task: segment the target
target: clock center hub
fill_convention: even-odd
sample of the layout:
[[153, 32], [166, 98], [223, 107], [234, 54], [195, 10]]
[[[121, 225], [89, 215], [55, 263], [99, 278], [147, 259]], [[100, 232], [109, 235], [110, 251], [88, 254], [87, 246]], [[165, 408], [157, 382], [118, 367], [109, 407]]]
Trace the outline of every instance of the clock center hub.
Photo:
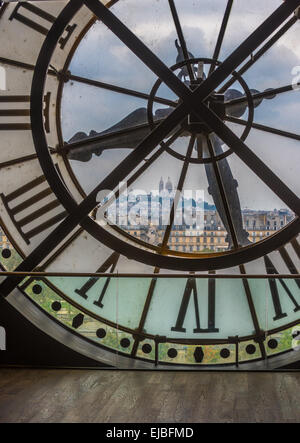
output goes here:
[[[207, 124], [203, 121], [194, 113], [190, 113], [187, 119], [182, 123], [182, 127], [191, 134], [196, 135], [203, 134], [208, 135], [213, 132]], [[205, 102], [206, 106], [215, 113], [218, 117], [224, 121], [226, 116], [225, 101], [225, 95], [223, 94], [213, 93]], [[193, 90], [197, 89], [202, 82], [202, 80], [196, 80], [191, 83], [190, 88]]]

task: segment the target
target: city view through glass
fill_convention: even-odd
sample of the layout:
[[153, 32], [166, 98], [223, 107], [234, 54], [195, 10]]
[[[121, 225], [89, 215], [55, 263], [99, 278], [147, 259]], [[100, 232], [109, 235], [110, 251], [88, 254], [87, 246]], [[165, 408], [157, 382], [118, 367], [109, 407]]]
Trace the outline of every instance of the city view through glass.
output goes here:
[[[222, 252], [256, 243], [276, 233], [294, 219], [294, 213], [204, 124], [191, 114], [126, 179], [126, 194], [121, 190], [103, 218], [116, 228], [117, 235], [126, 234], [128, 239], [178, 252], [197, 253]], [[72, 73], [83, 78], [81, 82], [68, 82], [64, 88], [62, 106], [62, 127], [65, 143], [69, 144], [68, 159], [77, 182], [85, 194], [90, 192], [96, 184], [118, 165], [155, 125], [167, 117], [178, 103], [178, 97], [143, 64], [123, 43], [100, 22], [95, 22], [74, 53], [70, 68]], [[252, 150], [285, 179], [296, 193], [300, 190], [295, 161], [286, 166], [289, 158], [300, 159], [296, 143], [291, 137], [284, 139], [284, 154], [281, 137], [258, 127], [259, 123], [296, 130], [295, 117], [291, 110], [298, 100], [298, 90], [278, 95], [270, 93], [262, 98], [249, 100], [256, 94], [273, 90], [289, 77], [292, 82], [292, 70], [298, 63], [299, 55], [293, 43], [294, 37], [292, 29], [285, 37], [284, 42], [279, 43], [241, 75], [237, 75], [230, 84], [223, 85], [212, 97], [210, 106], [218, 116], [224, 120], [230, 129], [250, 146]], [[131, 1], [120, 1], [110, 9], [176, 74], [179, 79], [192, 89], [191, 70], [198, 84], [205, 80], [216, 67], [211, 59], [215, 42], [214, 30], [219, 30], [224, 13], [218, 2], [205, 2], [206, 21], [215, 25], [205, 26], [196, 19], [200, 13], [200, 5], [179, 0], [177, 6], [185, 32], [186, 42], [191, 60], [190, 64], [186, 65], [167, 1], [156, 2], [154, 9], [152, 0], [143, 1], [143, 6]], [[240, 40], [266, 18], [275, 6], [269, 1], [258, 7], [256, 16], [244, 4], [234, 7], [235, 19], [229, 22], [219, 58], [226, 58]], [[287, 49], [288, 63], [279, 69], [277, 78], [271, 80], [272, 69], [277, 62], [277, 51], [283, 44]], [[155, 23], [155, 39], [149, 31], [148, 21]], [[235, 26], [237, 17], [243, 17], [244, 27]], [[186, 196], [183, 200], [174, 198], [176, 190]], [[92, 78], [90, 84], [85, 84], [84, 77]], [[91, 58], [90, 54], [100, 55]]]

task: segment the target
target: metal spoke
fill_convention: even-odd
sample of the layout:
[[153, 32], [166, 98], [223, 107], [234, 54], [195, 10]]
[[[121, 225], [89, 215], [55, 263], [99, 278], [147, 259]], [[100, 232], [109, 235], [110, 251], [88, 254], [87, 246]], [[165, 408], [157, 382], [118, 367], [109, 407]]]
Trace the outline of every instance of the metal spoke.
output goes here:
[[[269, 133], [270, 133], [295, 140], [300, 141], [300, 135], [292, 133], [278, 129], [264, 125], [256, 123], [252, 123], [252, 128]], [[247, 121], [233, 117], [226, 117], [225, 120], [227, 121], [236, 124], [240, 125], [245, 126], [247, 125]]]
[[[190, 57], [189, 56], [185, 39], [183, 33], [181, 25], [177, 11], [174, 1], [175, 0], [168, 0], [174, 22], [179, 40], [183, 52], [184, 58], [187, 62], [188, 61]], [[187, 63], [187, 67], [189, 75], [191, 81], [195, 80], [193, 69], [190, 63]]]
[[[115, 85], [79, 76], [74, 75], [70, 73], [62, 73], [53, 68], [49, 67], [48, 74], [52, 76], [56, 76], [58, 78], [62, 75], [66, 80], [70, 80], [84, 84], [90, 85], [95, 87], [112, 91], [118, 93], [136, 97], [142, 99], [149, 100], [150, 98], [149, 94], [144, 93]], [[0, 63], [6, 64], [34, 71], [35, 66], [14, 60], [0, 57]], [[152, 101], [162, 104], [173, 107], [177, 107], [177, 102], [167, 99], [160, 97], [155, 96]]]
[[170, 89], [182, 98], [187, 98], [191, 96], [191, 92], [189, 88], [181, 82], [181, 81], [149, 48], [131, 31], [105, 6], [97, 0], [84, 0], [84, 2], [89, 9], [120, 39], [147, 67], [165, 82]]
[[[251, 56], [250, 60], [238, 71], [238, 74], [242, 76], [245, 72], [257, 62], [275, 43], [298, 21], [298, 19], [295, 14], [287, 23], [282, 26], [282, 27], [257, 53]], [[217, 92], [223, 93], [230, 87], [235, 83], [236, 79], [233, 77]]]
[[[152, 278], [147, 295], [142, 314], [140, 320], [139, 325], [137, 329], [131, 353], [131, 357], [135, 357], [137, 352], [138, 348], [144, 328], [146, 320], [150, 307], [157, 281], [157, 278]], [[170, 146], [176, 139], [182, 131], [180, 128], [177, 135], [175, 134], [169, 141], [164, 144], [157, 153], [153, 155], [141, 169], [145, 168], [142, 172], [147, 168], [160, 156], [162, 152], [164, 152], [167, 145]], [[154, 274], [159, 274], [161, 269], [157, 266], [154, 270]], [[128, 181], [128, 185], [130, 185], [135, 181], [137, 177], [135, 177], [133, 181], [133, 177]], [[162, 254], [165, 251], [168, 241], [167, 239], [166, 245], [161, 247]], [[141, 174], [138, 170], [137, 173], [139, 177]]]
[[234, 247], [238, 249], [239, 246], [236, 232], [233, 220], [231, 214], [230, 208], [226, 193], [221, 174], [219, 166], [215, 159], [215, 152], [209, 137], [207, 137], [207, 142], [208, 148], [212, 162], [214, 173], [218, 186], [219, 191], [221, 196], [222, 203], [225, 213]]
[[[210, 155], [213, 160], [213, 166], [218, 185], [222, 200], [226, 216], [234, 246], [236, 249], [239, 247], [238, 240], [230, 208], [222, 178], [218, 162], [215, 161], [215, 152], [211, 141], [208, 136], [208, 146], [210, 153]], [[248, 279], [243, 279], [243, 284], [251, 316], [255, 330], [257, 336], [259, 337], [261, 332], [256, 311]], [[259, 343], [260, 350], [263, 358], [265, 358], [266, 354], [265, 347], [262, 340], [260, 340]], [[241, 274], [244, 275], [246, 274], [246, 270], [244, 265], [240, 265], [239, 268]]]
[[[253, 323], [255, 329], [256, 339], [259, 345], [260, 351], [263, 359], [267, 359], [267, 354], [265, 349], [264, 340], [264, 336], [259, 324], [259, 322], [254, 303], [249, 283], [249, 281], [247, 278], [243, 278], [242, 280], [250, 312]], [[241, 276], [242, 275], [246, 275], [246, 270], [244, 265], [240, 265], [239, 268]]]
[[108, 9], [103, 4], [97, 0], [84, 0], [84, 2], [91, 11], [138, 57], [172, 90], [182, 99], [186, 101], [197, 113], [197, 107], [200, 101], [204, 100], [244, 61], [279, 27], [300, 4], [300, 0], [292, 0], [284, 3], [260, 26], [238, 48], [198, 87], [194, 93], [172, 73], [152, 51], [146, 46]]
[[[131, 353], [131, 357], [135, 357], [137, 352], [140, 341], [143, 334], [144, 327], [154, 293], [157, 281], [157, 280], [154, 276], [151, 281], [148, 291], [147, 296], [142, 313], [139, 324], [135, 334], [134, 341]], [[149, 159], [147, 161], [127, 182], [127, 186], [131, 186], [137, 178], [149, 168], [160, 156], [165, 151], [166, 147], [170, 146], [178, 137], [182, 131], [181, 127], [168, 141], [164, 143], [158, 151]], [[154, 274], [159, 274], [161, 269], [157, 266], [154, 270]], [[116, 200], [122, 191], [122, 189], [116, 192]], [[167, 245], [161, 247], [162, 254], [165, 250]]]
[[183, 188], [187, 173], [195, 142], [196, 136], [191, 136], [187, 151], [186, 156], [181, 173], [172, 206], [170, 213], [169, 223], [166, 229], [162, 243], [161, 248], [162, 254], [167, 246], [171, 232], [179, 200], [179, 196], [178, 193], [181, 193]]
[[[157, 281], [157, 278], [153, 277], [151, 281], [148, 291], [142, 314], [140, 320], [139, 325], [136, 331], [134, 338], [135, 338], [131, 353], [131, 357], [135, 357], [138, 349], [139, 344], [143, 335], [143, 332], [146, 320], [150, 307], [153, 296]], [[157, 266], [154, 270], [154, 274], [159, 274], [160, 270]]]
[[[78, 205], [73, 199], [70, 201], [68, 209], [69, 215], [40, 243], [38, 247], [31, 252], [16, 269], [16, 271], [29, 271], [37, 267], [65, 238], [70, 233], [80, 224], [97, 205], [96, 199], [100, 190], [114, 190], [122, 180], [124, 180], [132, 170], [151, 153], [156, 146], [174, 129], [174, 122], [180, 123], [186, 114], [186, 107], [176, 108], [170, 116], [169, 116], [146, 137], [133, 152], [126, 157], [82, 202]], [[23, 280], [19, 275], [11, 278], [6, 278], [0, 285], [0, 294], [6, 296]]]
[[209, 75], [211, 75], [214, 70], [215, 70], [216, 64], [215, 62], [218, 60], [221, 49], [223, 42], [229, 19], [233, 4], [233, 0], [228, 0], [227, 6], [225, 12], [221, 26], [216, 45], [213, 56], [213, 60], [216, 61], [210, 65]]
[[[82, 77], [71, 74], [66, 77], [70, 80], [84, 84], [90, 85], [99, 88], [109, 90], [114, 92], [131, 96], [147, 100], [151, 99], [150, 98], [149, 94], [144, 93], [137, 91], [125, 88], [111, 84], [94, 80], [92, 79]], [[172, 107], [176, 107], [178, 103], [174, 101], [159, 97], [155, 96], [152, 101]]]

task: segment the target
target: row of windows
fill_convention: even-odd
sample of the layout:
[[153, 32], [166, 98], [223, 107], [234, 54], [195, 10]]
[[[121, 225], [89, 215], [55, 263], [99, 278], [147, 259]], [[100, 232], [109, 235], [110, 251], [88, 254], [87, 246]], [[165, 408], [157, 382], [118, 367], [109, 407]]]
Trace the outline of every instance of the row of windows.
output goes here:
[[188, 246], [182, 245], [184, 246], [175, 246], [175, 248], [174, 249], [179, 252], [199, 252], [207, 250], [212, 251], [218, 252], [227, 250], [227, 248], [217, 248], [213, 246], [206, 245], [200, 246]]
[[217, 231], [219, 232], [212, 231], [211, 230], [209, 234], [207, 231], [205, 231], [200, 233], [190, 232], [176, 232], [171, 234], [171, 236], [179, 237], [180, 236], [193, 237], [197, 236], [196, 237], [206, 236], [205, 237], [209, 235], [212, 237], [217, 235], [218, 236], [223, 236], [227, 234], [223, 231]]
[[[271, 229], [271, 225], [273, 225], [274, 229], [274, 230], [278, 230], [277, 229], [279, 225], [282, 227], [286, 224], [283, 219], [282, 221], [281, 219], [280, 224], [275, 221], [272, 224], [270, 221], [266, 221], [268, 222], [262, 224], [266, 225], [264, 227], [264, 229]], [[250, 226], [252, 226], [254, 229], [257, 225], [256, 220], [252, 221], [254, 222], [249, 223], [249, 220], [246, 220], [245, 226], [248, 228]]]
[[206, 242], [209, 243], [225, 243], [225, 237], [221, 238], [221, 237], [214, 238], [206, 237], [208, 238], [199, 237], [195, 238], [197, 237], [189, 238], [179, 237], [177, 238], [172, 238], [171, 241], [173, 243], [201, 243], [201, 244]]
[[[173, 242], [183, 241], [187, 242], [191, 241], [192, 242], [198, 241], [197, 242], [202, 238], [205, 237], [207, 242], [211, 240], [210, 239], [207, 235], [206, 233], [202, 234], [198, 236], [192, 235], [194, 236], [188, 236], [185, 234], [176, 232], [175, 234], [171, 234], [170, 237], [171, 237]], [[274, 231], [270, 232], [254, 231], [253, 232], [249, 232], [249, 235], [255, 237], [261, 237], [270, 236]], [[222, 238], [224, 239], [227, 235], [227, 233], [223, 231], [222, 233], [216, 232], [218, 233], [211, 232], [210, 237], [214, 237], [217, 236], [217, 239], [215, 239], [215, 242], [218, 238], [218, 242]], [[128, 231], [129, 234], [137, 237], [141, 235], [141, 231]], [[164, 231], [157, 233], [160, 238], [164, 233]]]

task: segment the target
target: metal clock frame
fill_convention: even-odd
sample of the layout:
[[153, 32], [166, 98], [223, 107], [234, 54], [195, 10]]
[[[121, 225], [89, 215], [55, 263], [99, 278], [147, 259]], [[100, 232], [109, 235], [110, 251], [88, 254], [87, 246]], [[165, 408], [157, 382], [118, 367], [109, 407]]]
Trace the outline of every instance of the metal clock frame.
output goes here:
[[[67, 24], [81, 7], [77, 2], [71, 1], [64, 9], [51, 29], [45, 41], [35, 69], [32, 87], [31, 103], [32, 128], [37, 154], [43, 170], [53, 191], [70, 214], [38, 248], [26, 258], [16, 271], [29, 271], [37, 266], [42, 255], [57, 242], [56, 233], [58, 232], [65, 237], [71, 226], [75, 227], [79, 224], [96, 238], [100, 239], [110, 247], [126, 256], [148, 263], [153, 264], [152, 260], [145, 260], [145, 255], [141, 254], [141, 250], [116, 239], [102, 229], [98, 230], [93, 220], [87, 215], [82, 221], [82, 214], [77, 213], [82, 209], [88, 214], [95, 202], [95, 192], [90, 195], [78, 206], [66, 188], [59, 176], [53, 164], [48, 148], [44, 132], [41, 112], [42, 106], [44, 83], [48, 71], [48, 67], [52, 52], [55, 48], [57, 41]], [[160, 257], [164, 260], [159, 263], [158, 256], [154, 255], [156, 264], [163, 268], [171, 267], [178, 270], [214, 270], [226, 267], [234, 266], [253, 259], [270, 252], [285, 244], [297, 235], [300, 230], [300, 225], [298, 217], [277, 235], [258, 244], [233, 253], [226, 253], [219, 257], [215, 254], [209, 255], [213, 258], [196, 259], [184, 258], [176, 259], [176, 266], [173, 258], [172, 266], [165, 266], [165, 257]], [[3, 283], [1, 290], [8, 294], [23, 278], [16, 275]], [[300, 5], [300, 1], [290, 1], [278, 9], [288, 15]], [[97, 10], [97, 1], [91, 0], [81, 2], [93, 7], [94, 11]], [[155, 69], [162, 70], [162, 77], [169, 77], [172, 84], [172, 77], [158, 64]], [[114, 20], [112, 15], [102, 10], [107, 23]], [[253, 41], [249, 42], [249, 46], [256, 49], [260, 44], [253, 37]], [[188, 105], [198, 109], [191, 96], [186, 99]], [[164, 128], [154, 130], [156, 140], [160, 138]], [[299, 215], [299, 198], [296, 202], [291, 195], [292, 202]], [[275, 12], [274, 17], [275, 21], [281, 22], [280, 14]], [[240, 54], [240, 47], [236, 52], [235, 57], [247, 58]], [[178, 121], [186, 111], [186, 107], [183, 112], [178, 112]], [[133, 47], [137, 43], [136, 49], [139, 53], [138, 42], [132, 41]], [[222, 28], [220, 34], [224, 33], [224, 28]], [[273, 32], [268, 30], [268, 36]], [[269, 22], [267, 27], [273, 24]], [[126, 33], [126, 29], [120, 31]], [[52, 71], [51, 75], [56, 75]], [[218, 41], [220, 44], [220, 35]]]
[[203, 112], [207, 112], [205, 105], [199, 103], [200, 91], [203, 98], [223, 79], [227, 78], [234, 68], [242, 63], [299, 5], [300, 1], [291, 0], [283, 5], [236, 50], [193, 94], [132, 34], [114, 16], [103, 4], [93, 0], [84, 1], [94, 13], [98, 12], [100, 18], [111, 28], [113, 32], [127, 42], [129, 47], [156, 73], [186, 100], [142, 142], [101, 184], [78, 206], [63, 183], [53, 164], [45, 137], [41, 113], [43, 88], [51, 57], [57, 42], [65, 27], [82, 5], [72, 1], [67, 5], [51, 28], [45, 40], [35, 68], [32, 87], [31, 102], [32, 131], [37, 152], [41, 166], [53, 191], [70, 214], [38, 248], [28, 256], [19, 270], [30, 270], [37, 266], [37, 257], [45, 256], [69, 232], [80, 223], [83, 228], [114, 250], [130, 258], [155, 266], [177, 270], [193, 271], [214, 270], [238, 265], [266, 254], [286, 243], [298, 234], [300, 227], [299, 219], [297, 218], [276, 235], [257, 244], [238, 250], [193, 259], [181, 257], [160, 256], [133, 246], [113, 236], [87, 216], [96, 206], [96, 196], [100, 188], [113, 189], [122, 178], [149, 153], [174, 126], [183, 119], [192, 108], [199, 112], [207, 123], [217, 130], [223, 139], [229, 137], [231, 149], [250, 165], [254, 165], [257, 174], [281, 197], [296, 214], [300, 214], [300, 201], [233, 133], [227, 133], [226, 128], [211, 111], [208, 118], [203, 116]]

